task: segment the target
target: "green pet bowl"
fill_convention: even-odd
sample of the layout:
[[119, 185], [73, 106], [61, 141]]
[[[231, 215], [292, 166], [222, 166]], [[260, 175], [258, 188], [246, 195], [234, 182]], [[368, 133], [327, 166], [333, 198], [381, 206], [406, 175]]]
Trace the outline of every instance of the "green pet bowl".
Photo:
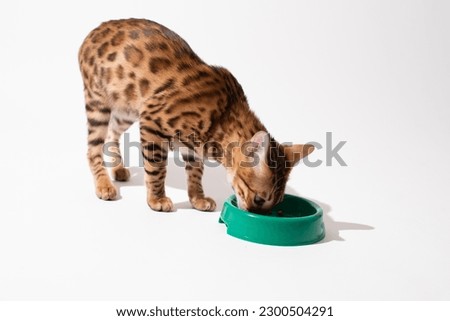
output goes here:
[[225, 201], [219, 221], [227, 226], [227, 233], [232, 236], [252, 242], [269, 245], [290, 246], [304, 245], [315, 243], [323, 239], [325, 235], [325, 231], [323, 221], [323, 212], [322, 208], [312, 201], [292, 195], [286, 194], [283, 201], [274, 207], [270, 213], [266, 214], [258, 214], [239, 209], [237, 206], [236, 196], [232, 195]]

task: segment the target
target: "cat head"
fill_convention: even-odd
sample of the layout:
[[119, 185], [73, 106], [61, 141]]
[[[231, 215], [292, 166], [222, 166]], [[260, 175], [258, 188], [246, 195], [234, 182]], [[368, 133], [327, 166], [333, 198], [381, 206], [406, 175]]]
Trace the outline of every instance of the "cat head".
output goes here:
[[232, 186], [236, 196], [239, 208], [252, 212], [259, 213], [269, 212], [274, 206], [282, 201], [284, 196], [286, 183], [292, 169], [301, 159], [309, 154], [314, 150], [314, 146], [309, 144], [303, 145], [298, 144], [290, 145], [285, 145], [277, 143], [268, 133], [262, 131], [257, 133], [233, 155], [233, 164], [228, 170], [228, 178]]

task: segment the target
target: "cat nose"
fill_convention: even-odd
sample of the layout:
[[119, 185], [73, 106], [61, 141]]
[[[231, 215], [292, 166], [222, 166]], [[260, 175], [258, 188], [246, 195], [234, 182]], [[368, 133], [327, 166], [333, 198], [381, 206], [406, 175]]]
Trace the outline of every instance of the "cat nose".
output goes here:
[[255, 205], [256, 205], [260, 207], [265, 203], [265, 200], [257, 195], [254, 197], [254, 201]]

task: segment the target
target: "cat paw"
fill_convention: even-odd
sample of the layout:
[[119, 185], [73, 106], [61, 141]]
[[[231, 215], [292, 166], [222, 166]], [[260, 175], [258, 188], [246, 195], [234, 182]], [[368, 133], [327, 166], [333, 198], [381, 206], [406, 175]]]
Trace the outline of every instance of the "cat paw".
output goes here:
[[156, 211], [167, 212], [171, 212], [175, 210], [175, 208], [170, 198], [168, 197], [164, 197], [160, 198], [153, 198], [148, 200], [148, 204], [152, 210]]
[[214, 200], [208, 197], [204, 197], [206, 198], [200, 198], [193, 200], [191, 200], [191, 203], [195, 209], [202, 211], [214, 211], [216, 208], [216, 204]]
[[114, 180], [124, 182], [129, 180], [130, 176], [130, 172], [127, 168], [121, 167], [112, 170], [112, 173]]
[[104, 179], [100, 179], [97, 181], [96, 188], [96, 193], [97, 197], [103, 200], [112, 200], [116, 198], [117, 196], [117, 190], [115, 186], [108, 180]]

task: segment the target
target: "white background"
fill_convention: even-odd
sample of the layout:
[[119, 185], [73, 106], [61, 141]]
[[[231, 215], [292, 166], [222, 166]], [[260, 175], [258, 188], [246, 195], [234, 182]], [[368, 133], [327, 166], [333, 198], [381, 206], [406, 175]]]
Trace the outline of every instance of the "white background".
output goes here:
[[[450, 171], [449, 130], [450, 110], [450, 4], [444, 1], [111, 1], [60, 2], [46, 0], [3, 2], [0, 6], [1, 169], [0, 222], [0, 299], [209, 300], [450, 300], [450, 214], [449, 195]], [[206, 62], [227, 67], [241, 83], [254, 110], [278, 141], [319, 142], [324, 146], [326, 132], [333, 132], [333, 145], [347, 141], [339, 153], [349, 166], [332, 165], [310, 168], [301, 163], [293, 172], [287, 191], [315, 200], [324, 207], [327, 236], [320, 244], [300, 247], [273, 247], [249, 243], [227, 236], [224, 226], [217, 223], [219, 213], [201, 213], [188, 208], [183, 169], [170, 165], [166, 189], [179, 209], [172, 214], [153, 213], [146, 204], [142, 172], [134, 162], [132, 182], [120, 184], [121, 200], [109, 202], [97, 200], [86, 159], [86, 132], [81, 78], [78, 71], [77, 51], [86, 34], [104, 20], [141, 16], [159, 22], [179, 33]], [[221, 204], [230, 193], [223, 168], [208, 169], [205, 178], [206, 190]], [[325, 160], [325, 148], [310, 157]], [[132, 140], [138, 140], [136, 128], [131, 128]]]

